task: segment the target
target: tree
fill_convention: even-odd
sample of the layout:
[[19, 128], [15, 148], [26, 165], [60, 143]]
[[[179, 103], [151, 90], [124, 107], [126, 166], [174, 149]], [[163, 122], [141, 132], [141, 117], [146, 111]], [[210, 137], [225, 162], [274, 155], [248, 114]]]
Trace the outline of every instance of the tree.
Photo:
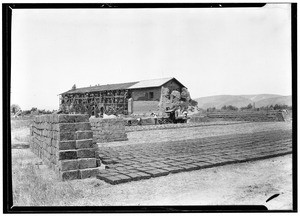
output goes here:
[[237, 111], [239, 109], [237, 107], [230, 105], [228, 107], [227, 105], [227, 110], [233, 111]]
[[247, 106], [247, 109], [252, 109], [253, 107], [251, 103], [250, 102]]
[[72, 90], [75, 90], [76, 89], [76, 85], [75, 83], [72, 87]]
[[216, 108], [214, 107], [209, 107], [208, 109], [207, 107], [207, 112], [212, 112], [216, 110]]
[[254, 108], [253, 107], [251, 103], [250, 103], [245, 107], [241, 107], [241, 110], [246, 110]]
[[222, 110], [227, 110], [227, 108], [225, 104], [221, 109]]
[[198, 104], [198, 102], [192, 99], [190, 101], [190, 105], [193, 106], [197, 106]]
[[16, 104], [12, 104], [10, 107], [10, 109], [11, 113], [15, 115], [17, 112], [21, 110], [20, 106]]
[[181, 100], [184, 101], [189, 102], [191, 99], [189, 91], [188, 92], [187, 88], [183, 87], [182, 89], [181, 96]]
[[24, 110], [23, 112], [22, 110], [22, 115], [28, 115], [32, 112], [29, 110]]
[[225, 104], [221, 109], [221, 110], [234, 111], [238, 110], [238, 108], [234, 106], [230, 105], [226, 106]]
[[283, 105], [279, 104], [280, 105], [276, 104], [274, 106], [274, 110], [286, 109], [289, 107], [287, 105]]

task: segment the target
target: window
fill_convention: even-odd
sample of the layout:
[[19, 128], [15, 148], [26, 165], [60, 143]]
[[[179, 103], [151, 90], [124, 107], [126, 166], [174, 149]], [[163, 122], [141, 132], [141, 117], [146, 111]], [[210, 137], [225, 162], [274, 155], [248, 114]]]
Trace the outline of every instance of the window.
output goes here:
[[153, 99], [154, 98], [154, 94], [155, 93], [151, 92], [149, 94], [149, 99]]

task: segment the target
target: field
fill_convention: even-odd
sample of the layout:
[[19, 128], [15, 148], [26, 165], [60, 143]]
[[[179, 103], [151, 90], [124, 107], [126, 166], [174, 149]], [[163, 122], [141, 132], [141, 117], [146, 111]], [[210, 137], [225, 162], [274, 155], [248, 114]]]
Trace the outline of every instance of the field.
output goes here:
[[[272, 209], [292, 209], [292, 173], [291, 154], [255, 161], [251, 161], [220, 166], [173, 174], [161, 177], [138, 181], [133, 181], [117, 185], [111, 185], [95, 178], [65, 182], [59, 181], [54, 172], [49, 169], [28, 149], [13, 149], [12, 156], [14, 205], [37, 206], [72, 205], [99, 206], [106, 205], [172, 205], [191, 204], [195, 205], [262, 204]], [[111, 153], [133, 154], [151, 152], [154, 155], [158, 153], [162, 155], [185, 156], [192, 151], [194, 155], [221, 153], [225, 153], [214, 149], [220, 149], [217, 144], [223, 145], [224, 149], [235, 149], [245, 156], [243, 150], [248, 148], [248, 154], [252, 153], [252, 146], [261, 147], [253, 152], [260, 153], [260, 149], [273, 147], [268, 140], [272, 138], [278, 151], [285, 152], [290, 149], [291, 129], [291, 122], [268, 122], [266, 123], [243, 123], [227, 125], [215, 125], [199, 127], [166, 129], [162, 130], [138, 131], [128, 133], [129, 141], [100, 144], [99, 146], [107, 156], [116, 156]], [[12, 140], [20, 142], [28, 142], [29, 128], [25, 124], [21, 127], [15, 127], [12, 131]], [[240, 142], [253, 135], [253, 142], [256, 136], [257, 143], [239, 147]], [[269, 197], [277, 193], [281, 195], [266, 204], [266, 201]], [[183, 142], [187, 140], [202, 140], [201, 145], [196, 142]], [[152, 147], [147, 145], [151, 139]], [[191, 151], [189, 144], [193, 147]]]

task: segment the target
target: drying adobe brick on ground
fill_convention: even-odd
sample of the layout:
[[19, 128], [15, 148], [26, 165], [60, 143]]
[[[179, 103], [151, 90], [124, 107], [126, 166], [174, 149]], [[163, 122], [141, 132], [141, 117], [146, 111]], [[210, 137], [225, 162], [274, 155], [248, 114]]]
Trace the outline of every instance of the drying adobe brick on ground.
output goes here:
[[290, 122], [234, 122], [175, 124], [175, 126], [157, 125], [155, 130], [148, 130], [134, 131], [126, 133], [123, 119], [89, 119], [87, 115], [64, 115], [48, 115], [36, 117], [31, 128], [31, 149], [36, 154], [51, 168], [55, 170], [63, 180], [86, 178], [95, 176], [99, 179], [111, 184], [116, 184], [162, 176], [174, 173], [190, 171], [228, 164], [267, 158], [292, 153], [292, 130]]
[[[288, 124], [283, 125], [277, 124], [274, 128], [274, 125], [264, 123], [259, 127], [253, 128], [253, 124], [239, 125], [241, 130], [237, 132], [234, 127], [228, 130], [222, 135], [209, 136], [207, 131], [201, 134], [201, 127], [193, 128], [195, 133], [197, 129], [200, 136], [187, 139], [180, 139], [178, 134], [172, 141], [164, 141], [164, 139], [154, 139], [153, 135], [147, 136], [145, 132], [140, 131], [135, 134], [141, 133], [140, 137], [140, 142], [136, 141], [128, 141], [127, 144], [120, 145], [101, 145], [101, 151], [99, 155], [106, 167], [97, 177], [111, 184], [116, 184], [162, 176], [174, 173], [196, 170], [228, 164], [268, 158], [292, 153], [292, 135], [291, 128]], [[142, 137], [152, 142], [143, 142]], [[216, 130], [222, 130], [221, 126], [217, 126]], [[174, 135], [176, 128], [173, 134], [171, 130], [169, 134]], [[190, 128], [185, 128], [186, 132]], [[167, 133], [163, 130], [162, 133]]]

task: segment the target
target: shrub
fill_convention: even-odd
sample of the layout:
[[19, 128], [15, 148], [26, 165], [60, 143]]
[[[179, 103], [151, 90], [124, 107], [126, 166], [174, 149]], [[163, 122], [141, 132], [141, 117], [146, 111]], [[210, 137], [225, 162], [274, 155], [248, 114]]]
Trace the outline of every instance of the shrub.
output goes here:
[[189, 102], [191, 106], [197, 106], [198, 104], [198, 102], [192, 99], [191, 98], [190, 102]]

